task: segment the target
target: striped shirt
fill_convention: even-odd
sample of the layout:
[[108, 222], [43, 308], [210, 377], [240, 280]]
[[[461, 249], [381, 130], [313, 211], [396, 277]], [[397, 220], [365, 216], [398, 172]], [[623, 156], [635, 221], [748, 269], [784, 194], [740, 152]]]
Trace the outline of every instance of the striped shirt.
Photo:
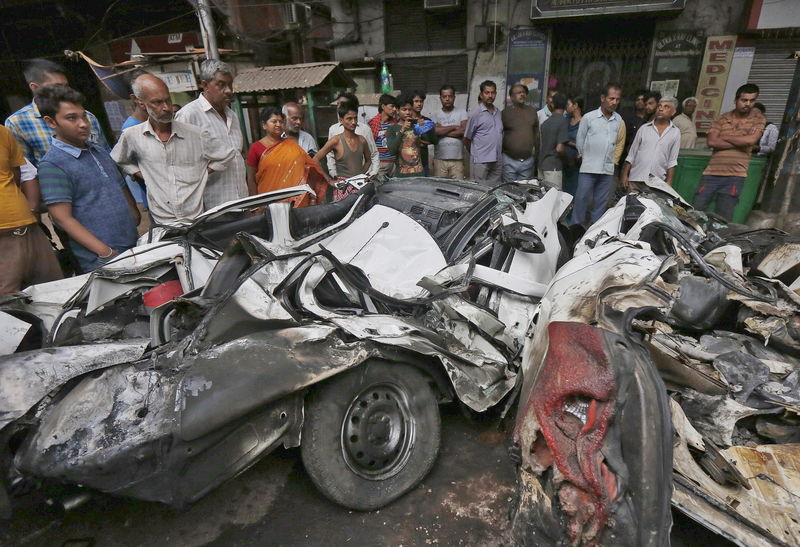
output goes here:
[[[7, 117], [4, 125], [10, 130], [20, 144], [24, 155], [34, 166], [38, 166], [39, 161], [43, 158], [49, 149], [54, 132], [47, 124], [40, 113], [36, 104], [33, 102]], [[96, 117], [91, 112], [86, 112], [91, 128], [91, 133], [89, 141], [107, 152], [111, 149]]]
[[[198, 98], [181, 108], [175, 116], [175, 120], [193, 125], [207, 131], [213, 138], [225, 143], [237, 151], [241, 151], [243, 147], [243, 138], [239, 120], [231, 108], [225, 107], [225, 119], [216, 111], [202, 93]], [[245, 164], [242, 154], [238, 153], [229, 164], [226, 170], [212, 173], [209, 177], [203, 196], [205, 210], [215, 207], [226, 202], [249, 196], [246, 181]]]
[[207, 168], [223, 172], [239, 153], [227, 140], [213, 138], [209, 132], [193, 125], [176, 121], [171, 122], [171, 134], [166, 143], [162, 142], [148, 121], [125, 130], [111, 153], [112, 157], [126, 174], [131, 175], [141, 171], [146, 183], [150, 212], [156, 223], [171, 225], [190, 222], [204, 211], [203, 195], [208, 179]]
[[[41, 160], [38, 172], [43, 202], [48, 205], [59, 203], [70, 203], [72, 207], [72, 216], [82, 225], [105, 244], [119, 252], [129, 249], [136, 244], [137, 231], [129, 204], [124, 193], [125, 182], [108, 152], [88, 142], [86, 148], [79, 148], [53, 138], [49, 151]], [[96, 267], [98, 255], [69, 238], [69, 244], [83, 271], [90, 271]]]

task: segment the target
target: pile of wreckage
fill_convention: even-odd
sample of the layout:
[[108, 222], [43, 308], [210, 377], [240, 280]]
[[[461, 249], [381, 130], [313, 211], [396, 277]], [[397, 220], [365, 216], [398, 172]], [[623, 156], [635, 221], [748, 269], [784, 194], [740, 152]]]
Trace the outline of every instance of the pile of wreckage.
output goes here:
[[728, 226], [693, 210], [665, 185], [653, 180], [654, 192], [626, 196], [582, 236], [571, 260], [556, 273], [540, 303], [533, 341], [523, 359], [524, 380], [515, 430], [514, 456], [519, 464], [517, 499], [513, 523], [516, 540], [531, 545], [668, 545], [671, 522], [670, 504], [719, 534], [742, 545], [793, 545], [800, 542], [800, 295], [800, 239], [777, 231]]
[[515, 542], [531, 545], [668, 545], [672, 505], [704, 525], [741, 544], [798, 544], [800, 535], [800, 240], [774, 230], [748, 231], [694, 211], [665, 183], [653, 179], [642, 192], [626, 196], [578, 238], [561, 222], [569, 212], [570, 195], [530, 181], [485, 188], [474, 183], [422, 178], [376, 185], [361, 179], [350, 182], [359, 192], [333, 204], [294, 210], [283, 200], [311, 189], [300, 187], [226, 204], [186, 227], [167, 230], [90, 275], [29, 288], [0, 301], [0, 326], [4, 331], [0, 361], [0, 517], [9, 517], [14, 498], [56, 482], [183, 507], [280, 446], [299, 446], [305, 468], [322, 494], [347, 507], [366, 511], [383, 506], [414, 487], [435, 464], [441, 435], [437, 404], [455, 400], [476, 412], [518, 405], [511, 455], [518, 465], [518, 494], [511, 509]]

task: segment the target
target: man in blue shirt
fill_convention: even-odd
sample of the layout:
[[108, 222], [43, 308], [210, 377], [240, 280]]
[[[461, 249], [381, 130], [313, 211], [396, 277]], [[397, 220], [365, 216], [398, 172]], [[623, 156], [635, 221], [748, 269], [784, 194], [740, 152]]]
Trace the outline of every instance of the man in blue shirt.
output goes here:
[[574, 200], [572, 220], [572, 224], [585, 224], [589, 213], [588, 225], [596, 222], [606, 210], [614, 185], [614, 170], [621, 157], [625, 141], [625, 125], [621, 117], [616, 111], [620, 101], [622, 91], [619, 84], [608, 83], [601, 97], [601, 107], [585, 114], [580, 123], [576, 140], [576, 146], [579, 154], [582, 158], [577, 189]]
[[83, 107], [84, 97], [78, 92], [64, 85], [51, 85], [38, 89], [34, 100], [45, 121], [54, 133], [49, 150], [39, 163], [39, 175], [42, 197], [51, 217], [70, 237], [69, 245], [84, 273], [100, 267], [113, 257], [136, 244], [139, 213], [121, 174], [108, 152], [89, 141], [90, 123]]
[[500, 111], [493, 104], [495, 100], [497, 87], [493, 81], [488, 80], [480, 83], [479, 105], [471, 111], [464, 134], [464, 143], [471, 156], [471, 176], [474, 181], [493, 186], [499, 184], [501, 180], [502, 160], [503, 124]]
[[[26, 158], [36, 167], [49, 148], [53, 132], [44, 119], [35, 102], [31, 103], [9, 116], [5, 121], [5, 125], [15, 137], [20, 145]], [[65, 69], [56, 63], [45, 59], [34, 59], [29, 62], [24, 71], [25, 80], [32, 92], [46, 86], [59, 84], [68, 85]], [[90, 141], [104, 150], [111, 151], [98, 121], [94, 115], [87, 111], [86, 115], [90, 126]]]

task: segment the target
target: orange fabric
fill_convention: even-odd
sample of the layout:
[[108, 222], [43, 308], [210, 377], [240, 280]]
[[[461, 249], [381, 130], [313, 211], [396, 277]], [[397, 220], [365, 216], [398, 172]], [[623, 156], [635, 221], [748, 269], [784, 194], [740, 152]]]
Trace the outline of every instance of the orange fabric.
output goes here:
[[[304, 184], [308, 184], [316, 192], [316, 203], [323, 203], [328, 186], [324, 174], [318, 164], [292, 139], [284, 139], [263, 151], [259, 160], [256, 176], [258, 194]], [[293, 202], [295, 207], [301, 207], [314, 204], [308, 194], [288, 200]]]

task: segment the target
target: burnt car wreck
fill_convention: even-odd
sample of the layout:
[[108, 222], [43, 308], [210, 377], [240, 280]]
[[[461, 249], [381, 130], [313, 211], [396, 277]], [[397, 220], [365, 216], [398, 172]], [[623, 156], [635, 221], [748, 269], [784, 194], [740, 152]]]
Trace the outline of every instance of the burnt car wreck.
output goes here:
[[640, 192], [626, 196], [575, 241], [560, 221], [569, 210], [570, 195], [530, 181], [489, 189], [472, 183], [420, 178], [375, 185], [357, 181], [360, 192], [332, 204], [296, 210], [282, 200], [311, 190], [301, 187], [220, 207], [191, 226], [160, 233], [89, 276], [33, 287], [0, 303], [0, 325], [8, 335], [0, 347], [0, 514], [8, 518], [15, 501], [34, 488], [65, 484], [184, 507], [253, 464], [278, 446], [297, 447], [309, 476], [323, 494], [338, 504], [363, 511], [379, 508], [413, 488], [435, 464], [440, 442], [439, 403], [455, 401], [476, 412], [517, 406], [511, 454], [517, 466], [517, 495], [511, 507], [513, 541], [526, 545], [668, 545], [672, 506], [719, 534], [743, 545], [800, 544], [800, 239], [774, 230], [745, 230], [694, 211], [666, 184], [654, 179]]
[[774, 230], [749, 230], [728, 226], [691, 209], [673, 192], [654, 181], [659, 189], [625, 197], [586, 232], [575, 248], [574, 257], [557, 272], [539, 305], [532, 341], [523, 356], [523, 383], [514, 433], [513, 455], [518, 464], [518, 493], [512, 513], [515, 541], [528, 545], [667, 545], [671, 526], [670, 504], [720, 535], [742, 545], [796, 545], [800, 540], [800, 443], [800, 294], [800, 239]]
[[[43, 347], [0, 356], [0, 513], [8, 517], [15, 497], [41, 485], [67, 484], [183, 507], [247, 468], [278, 446], [300, 447], [303, 463], [316, 486], [335, 503], [365, 511], [383, 506], [416, 485], [432, 467], [439, 449], [439, 402], [457, 400], [477, 412], [509, 400], [520, 381], [520, 365], [536, 304], [558, 267], [568, 258], [558, 222], [572, 199], [566, 193], [533, 184], [515, 183], [491, 190], [472, 183], [423, 179], [364, 186], [360, 192], [333, 204], [298, 210], [274, 199], [255, 214], [245, 212], [221, 222], [160, 235], [162, 240], [132, 249], [90, 276], [39, 328]], [[30, 296], [17, 302], [35, 311], [37, 302]]]

